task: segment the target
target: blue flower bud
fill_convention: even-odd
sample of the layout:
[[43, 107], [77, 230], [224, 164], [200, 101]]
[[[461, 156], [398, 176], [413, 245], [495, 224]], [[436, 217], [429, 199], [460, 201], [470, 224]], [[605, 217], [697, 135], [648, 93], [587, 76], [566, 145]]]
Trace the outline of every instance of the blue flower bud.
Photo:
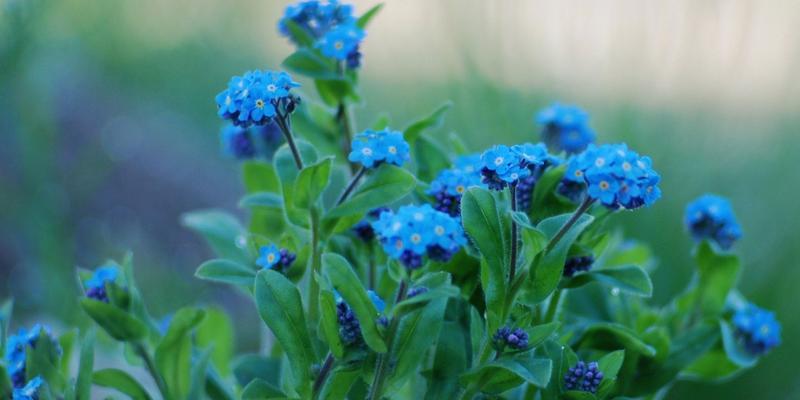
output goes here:
[[742, 233], [730, 202], [726, 199], [722, 197], [710, 194], [705, 194], [687, 205], [684, 219], [685, 224], [691, 235], [697, 241], [708, 239], [714, 241], [723, 249], [727, 250], [741, 237]]
[[748, 304], [743, 307], [735, 311], [732, 321], [737, 336], [749, 353], [759, 356], [765, 354], [781, 343], [781, 326], [775, 318], [774, 313], [758, 307], [753, 304]]
[[588, 125], [588, 114], [576, 106], [564, 105], [555, 103], [537, 113], [536, 122], [542, 126], [542, 139], [549, 147], [557, 152], [564, 151], [569, 154], [579, 153], [586, 149], [588, 145], [594, 142], [595, 138], [595, 134]]
[[587, 364], [580, 360], [575, 366], [569, 368], [564, 377], [564, 385], [567, 390], [577, 390], [592, 393], [596, 393], [598, 388], [604, 377], [604, 374], [600, 371], [597, 362], [592, 362]]

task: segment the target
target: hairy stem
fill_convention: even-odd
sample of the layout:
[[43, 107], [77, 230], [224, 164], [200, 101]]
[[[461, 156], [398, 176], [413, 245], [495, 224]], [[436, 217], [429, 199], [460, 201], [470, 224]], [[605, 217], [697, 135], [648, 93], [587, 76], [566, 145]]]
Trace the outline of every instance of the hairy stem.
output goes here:
[[[518, 226], [512, 217], [511, 222], [511, 253], [509, 271], [509, 287], [512, 285], [516, 274], [518, 251]], [[509, 185], [510, 195], [511, 212], [517, 212], [516, 189], [516, 185]]]
[[548, 243], [546, 247], [545, 251], [549, 251], [553, 249], [556, 245], [584, 213], [589, 209], [594, 202], [594, 200], [587, 197], [580, 205], [566, 222], [559, 230], [551, 239]]
[[[379, 354], [373, 381], [367, 398], [371, 400], [377, 400], [381, 398], [384, 385], [389, 368], [389, 359], [391, 355], [393, 340], [399, 325], [399, 316], [393, 316], [387, 331], [387, 337], [386, 344], [388, 351], [384, 354]], [[395, 305], [402, 301], [405, 297], [407, 293], [407, 285], [405, 280], [402, 280], [399, 285], [395, 301]]]
[[318, 313], [319, 285], [315, 278], [316, 274], [320, 272], [321, 264], [320, 226], [319, 211], [316, 206], [311, 208], [310, 213], [311, 247], [311, 253], [310, 264], [311, 262], [309, 281], [309, 317], [312, 327], [317, 327]]
[[329, 352], [313, 384], [312, 393], [313, 399], [317, 399], [324, 384], [331, 370], [334, 363], [334, 359], [333, 354]]
[[133, 345], [135, 353], [145, 362], [145, 366], [149, 373], [151, 375], [164, 399], [168, 399], [170, 394], [165, 382], [156, 367], [154, 361], [145, 347], [141, 342], [137, 342]]
[[547, 323], [552, 322], [555, 318], [558, 312], [561, 303], [563, 298], [562, 296], [565, 290], [561, 289], [556, 289], [552, 295], [545, 314], [543, 323]]
[[[338, 124], [341, 128], [342, 140], [342, 151], [346, 160], [352, 148], [352, 137], [353, 133], [350, 121], [349, 109], [344, 102], [340, 102], [337, 109], [336, 118]], [[355, 172], [356, 164], [348, 162], [351, 172]]]
[[287, 122], [288, 120], [288, 114], [282, 114], [278, 112], [277, 118], [274, 119], [278, 125], [282, 132], [292, 153], [294, 160], [298, 170], [302, 170], [304, 166], [302, 159], [294, 141], [291, 131]]
[[349, 196], [355, 188], [361, 178], [365, 175], [367, 168], [362, 167], [358, 171], [352, 178], [348, 185], [342, 193], [338, 199], [336, 204], [337, 206], [343, 203]]

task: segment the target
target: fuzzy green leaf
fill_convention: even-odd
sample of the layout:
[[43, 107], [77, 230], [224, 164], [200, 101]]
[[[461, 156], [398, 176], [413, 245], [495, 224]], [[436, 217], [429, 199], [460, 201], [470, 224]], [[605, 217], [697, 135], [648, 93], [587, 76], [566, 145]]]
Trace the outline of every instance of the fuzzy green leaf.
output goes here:
[[653, 285], [648, 273], [638, 266], [633, 265], [621, 267], [596, 269], [588, 272], [580, 274], [567, 281], [565, 287], [572, 288], [583, 286], [592, 282], [598, 282], [614, 288], [617, 288], [624, 292], [635, 295], [644, 297], [648, 297], [652, 296]]
[[332, 209], [327, 213], [326, 218], [332, 218], [364, 213], [376, 207], [390, 203], [399, 199], [411, 192], [416, 185], [416, 178], [405, 169], [388, 164], [384, 164], [372, 172], [363, 184], [353, 193], [351, 197], [342, 204]]
[[134, 400], [149, 400], [151, 397], [138, 381], [126, 372], [118, 369], [109, 368], [95, 371], [92, 376], [92, 381], [94, 385], [114, 389], [128, 396]]
[[85, 312], [113, 338], [120, 341], [133, 341], [143, 338], [147, 333], [147, 327], [139, 320], [129, 313], [110, 304], [87, 298], [82, 298], [80, 303]]
[[172, 318], [167, 331], [156, 348], [155, 355], [156, 366], [163, 377], [173, 398], [185, 398], [189, 392], [191, 385], [191, 364], [192, 346], [191, 331], [201, 322], [205, 315], [203, 310], [195, 308], [184, 308], [177, 311]]
[[440, 106], [429, 115], [421, 119], [414, 122], [404, 129], [404, 137], [407, 142], [412, 145], [422, 133], [423, 131], [435, 128], [443, 124], [444, 114], [452, 107], [453, 103], [448, 101]]
[[212, 259], [201, 264], [195, 272], [195, 276], [200, 279], [217, 282], [224, 283], [251, 288], [253, 284], [256, 275], [256, 271], [252, 268], [234, 261], [225, 259]]
[[300, 173], [295, 181], [294, 196], [294, 206], [301, 209], [310, 209], [317, 201], [322, 193], [328, 185], [330, 178], [331, 168], [333, 157], [327, 157], [314, 164], [305, 167]]

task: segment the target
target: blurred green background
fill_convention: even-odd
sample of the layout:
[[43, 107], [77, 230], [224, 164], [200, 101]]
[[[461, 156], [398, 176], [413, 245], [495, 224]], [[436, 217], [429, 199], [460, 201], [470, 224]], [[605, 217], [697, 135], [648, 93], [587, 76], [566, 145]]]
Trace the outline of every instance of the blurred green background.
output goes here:
[[[661, 264], [655, 274], [655, 303], [663, 303], [685, 285], [692, 271], [691, 247], [681, 223], [684, 204], [705, 191], [731, 197], [746, 234], [735, 249], [746, 261], [740, 290], [759, 305], [775, 310], [784, 327], [784, 343], [754, 369], [723, 385], [677, 384], [669, 399], [763, 398], [800, 399], [800, 382], [792, 365], [800, 355], [800, 315], [796, 312], [800, 213], [793, 207], [800, 192], [800, 170], [795, 167], [800, 149], [800, 82], [795, 75], [800, 63], [800, 14], [795, 1], [696, 2], [692, 1], [445, 1], [390, 1], [369, 29], [361, 78], [364, 103], [355, 109], [357, 125], [363, 127], [385, 112], [398, 128], [447, 100], [455, 102], [441, 133], [458, 132], [474, 151], [497, 142], [512, 143], [537, 139], [532, 117], [536, 110], [555, 100], [579, 104], [590, 112], [601, 142], [625, 141], [639, 153], [651, 155], [663, 178], [663, 199], [651, 208], [616, 218], [628, 235], [650, 243]], [[210, 255], [203, 242], [178, 224], [182, 211], [218, 206], [235, 212], [242, 189], [236, 163], [221, 156], [213, 98], [231, 76], [252, 68], [275, 69], [292, 48], [274, 27], [287, 2], [200, 0], [0, 0], [0, 297], [16, 297], [18, 323], [44, 319], [56, 327], [76, 320], [74, 266], [92, 267], [133, 249], [140, 285], [154, 315], [161, 316], [182, 305], [200, 302], [223, 304], [238, 322], [241, 349], [255, 347], [260, 323], [249, 301], [224, 287], [205, 284], [191, 277], [196, 266]], [[357, 12], [364, 12], [373, 2], [356, 1]]]

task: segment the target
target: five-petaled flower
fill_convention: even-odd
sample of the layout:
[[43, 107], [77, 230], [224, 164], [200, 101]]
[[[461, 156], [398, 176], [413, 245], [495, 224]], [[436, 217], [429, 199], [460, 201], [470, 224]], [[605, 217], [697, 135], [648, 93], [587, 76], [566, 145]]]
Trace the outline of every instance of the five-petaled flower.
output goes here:
[[405, 140], [402, 133], [398, 131], [391, 131], [388, 128], [380, 131], [367, 130], [355, 136], [348, 158], [351, 162], [358, 163], [367, 168], [372, 168], [377, 166], [384, 162], [400, 166], [410, 159], [410, 149], [409, 145]]

